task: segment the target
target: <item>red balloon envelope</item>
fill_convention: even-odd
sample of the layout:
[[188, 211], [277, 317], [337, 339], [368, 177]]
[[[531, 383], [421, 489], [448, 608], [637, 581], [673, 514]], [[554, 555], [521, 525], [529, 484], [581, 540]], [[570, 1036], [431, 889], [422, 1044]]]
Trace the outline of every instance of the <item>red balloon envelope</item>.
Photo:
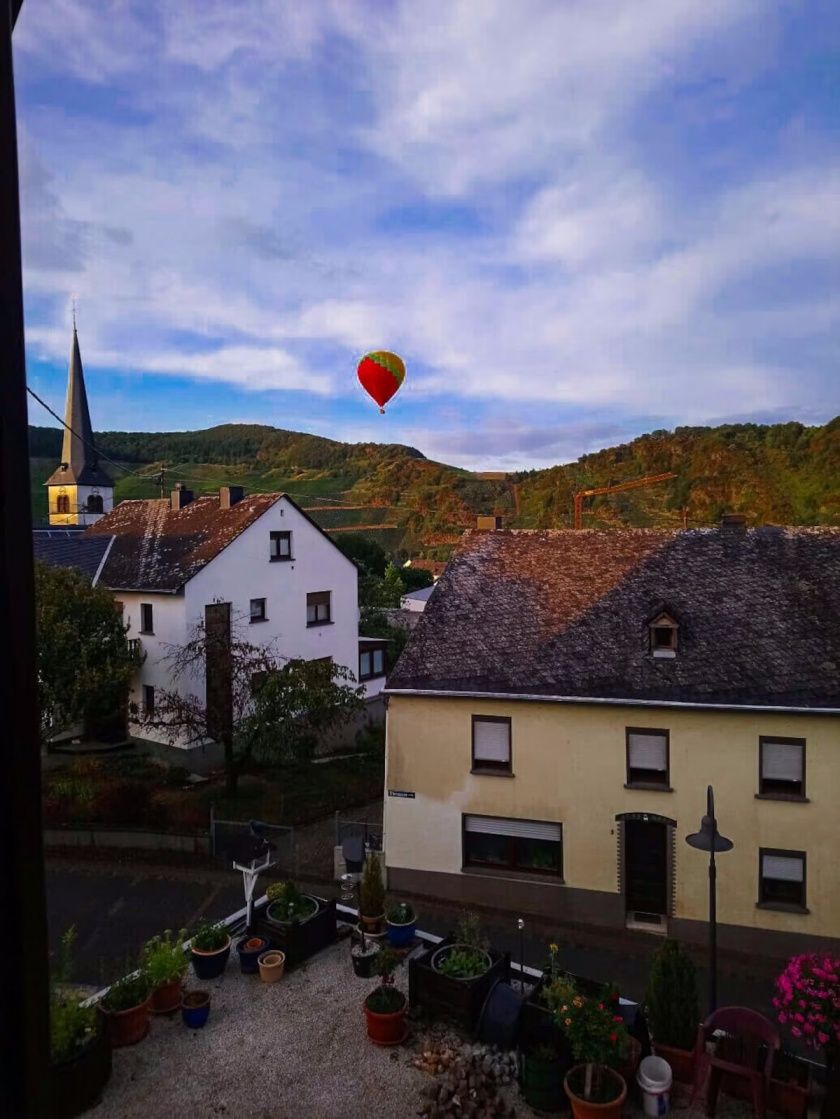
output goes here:
[[406, 373], [405, 364], [399, 356], [387, 351], [376, 351], [368, 354], [360, 361], [357, 371], [359, 381], [367, 393], [379, 406], [380, 413], [384, 413], [384, 406], [395, 394], [403, 383]]

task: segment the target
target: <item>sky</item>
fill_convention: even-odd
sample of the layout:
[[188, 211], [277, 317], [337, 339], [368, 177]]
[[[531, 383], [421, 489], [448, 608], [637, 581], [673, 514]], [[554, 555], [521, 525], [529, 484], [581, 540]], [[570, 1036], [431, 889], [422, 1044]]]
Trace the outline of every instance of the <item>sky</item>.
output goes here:
[[[238, 0], [25, 0], [14, 38], [19, 133], [28, 368], [31, 386], [62, 412], [73, 298], [96, 430], [184, 430], [228, 422], [264, 423], [345, 440], [407, 443], [436, 459], [472, 469], [521, 469], [558, 463], [654, 429], [735, 421], [821, 423], [840, 412], [838, 329], [840, 302], [840, 6], [829, 0]], [[376, 348], [397, 351], [409, 368], [405, 385], [382, 417], [355, 379], [358, 358]], [[54, 423], [33, 403], [31, 422]]]

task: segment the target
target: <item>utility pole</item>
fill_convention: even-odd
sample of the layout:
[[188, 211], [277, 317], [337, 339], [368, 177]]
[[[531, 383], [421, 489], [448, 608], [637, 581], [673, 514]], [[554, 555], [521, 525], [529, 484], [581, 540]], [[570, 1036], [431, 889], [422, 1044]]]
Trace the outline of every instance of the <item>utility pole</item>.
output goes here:
[[48, 943], [45, 907], [39, 726], [37, 702], [34, 589], [20, 225], [20, 209], [12, 46], [12, 31], [23, 0], [0, 0], [0, 350], [4, 363], [0, 379], [0, 631], [11, 657], [0, 677], [0, 706], [4, 720], [3, 772], [0, 781], [0, 927], [6, 965], [0, 974], [0, 1114], [18, 1119], [39, 1119], [47, 1115], [50, 1053], [49, 1030]]

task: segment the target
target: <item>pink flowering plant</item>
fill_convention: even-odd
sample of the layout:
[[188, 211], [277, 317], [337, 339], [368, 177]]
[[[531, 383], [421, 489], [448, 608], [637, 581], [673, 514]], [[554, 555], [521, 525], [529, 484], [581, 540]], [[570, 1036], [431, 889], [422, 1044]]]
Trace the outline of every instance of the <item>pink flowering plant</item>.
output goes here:
[[792, 1035], [814, 1049], [826, 1049], [835, 1055], [840, 1044], [840, 958], [828, 954], [813, 953], [794, 956], [776, 981], [776, 995], [772, 1002], [778, 1012], [778, 1021], [789, 1028]]

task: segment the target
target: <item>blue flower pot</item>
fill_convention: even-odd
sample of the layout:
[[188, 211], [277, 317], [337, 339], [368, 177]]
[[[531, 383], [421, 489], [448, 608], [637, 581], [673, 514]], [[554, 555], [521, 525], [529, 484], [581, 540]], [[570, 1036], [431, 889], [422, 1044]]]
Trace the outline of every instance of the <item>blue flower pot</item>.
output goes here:
[[401, 948], [406, 947], [411, 944], [415, 937], [416, 925], [416, 919], [404, 924], [392, 924], [389, 920], [387, 923], [387, 939], [390, 945], [395, 948]]
[[[207, 1022], [210, 1011], [210, 993], [203, 991], [186, 992], [181, 1005], [182, 1019], [185, 1026], [194, 1029], [202, 1028]], [[186, 1005], [186, 1001], [191, 995], [194, 1000], [197, 995], [203, 996], [204, 1001], [196, 1005]]]
[[[245, 974], [256, 974], [259, 970], [259, 956], [269, 948], [269, 944], [266, 939], [257, 937], [244, 936], [237, 943], [236, 948], [239, 958], [241, 972]], [[246, 945], [256, 942], [256, 947], [247, 949]]]

